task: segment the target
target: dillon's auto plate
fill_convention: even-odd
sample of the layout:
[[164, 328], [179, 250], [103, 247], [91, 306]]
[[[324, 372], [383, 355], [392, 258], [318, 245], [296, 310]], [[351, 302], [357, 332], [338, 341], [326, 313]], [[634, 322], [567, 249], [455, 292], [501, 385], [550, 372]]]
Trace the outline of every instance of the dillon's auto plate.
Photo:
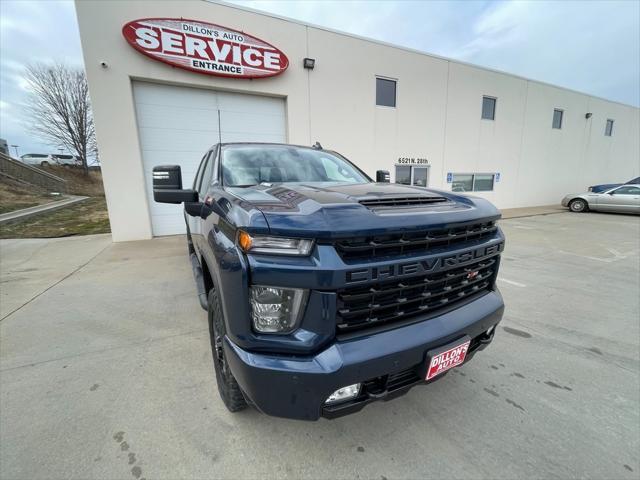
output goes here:
[[439, 349], [427, 352], [427, 358], [430, 359], [426, 377], [427, 381], [432, 379], [442, 373], [463, 363], [465, 359], [470, 343], [470, 337], [466, 337], [461, 340], [452, 344], [443, 347]]

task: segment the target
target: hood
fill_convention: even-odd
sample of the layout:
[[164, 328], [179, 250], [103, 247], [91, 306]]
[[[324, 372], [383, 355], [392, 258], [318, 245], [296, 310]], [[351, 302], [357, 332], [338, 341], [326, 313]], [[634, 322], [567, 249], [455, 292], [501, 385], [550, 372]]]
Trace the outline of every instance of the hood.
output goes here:
[[272, 234], [287, 236], [325, 238], [342, 238], [357, 235], [381, 235], [401, 230], [406, 231], [428, 228], [445, 228], [450, 224], [483, 219], [498, 219], [500, 212], [486, 200], [458, 195], [448, 192], [396, 184], [382, 183], [350, 184], [338, 183], [288, 184], [263, 185], [244, 188], [228, 186], [225, 190], [262, 212]]

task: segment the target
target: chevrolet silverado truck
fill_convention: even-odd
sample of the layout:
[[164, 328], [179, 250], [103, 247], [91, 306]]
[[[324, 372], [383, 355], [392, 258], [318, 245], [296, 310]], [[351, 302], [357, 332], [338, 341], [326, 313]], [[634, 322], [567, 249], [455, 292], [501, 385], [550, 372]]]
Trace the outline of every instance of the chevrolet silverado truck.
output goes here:
[[491, 343], [505, 306], [495, 283], [505, 239], [497, 223], [501, 213], [488, 201], [447, 192], [389, 183], [388, 171], [378, 171], [376, 182], [338, 153], [316, 146], [306, 147], [281, 144], [217, 143], [203, 157], [191, 189], [183, 189], [180, 165], [157, 166], [153, 170], [154, 201], [184, 205], [188, 249], [202, 309], [207, 310], [214, 369], [220, 395], [228, 410], [235, 412], [251, 405], [268, 415], [307, 420], [335, 417], [357, 411], [369, 402], [394, 398], [416, 385], [432, 383]]

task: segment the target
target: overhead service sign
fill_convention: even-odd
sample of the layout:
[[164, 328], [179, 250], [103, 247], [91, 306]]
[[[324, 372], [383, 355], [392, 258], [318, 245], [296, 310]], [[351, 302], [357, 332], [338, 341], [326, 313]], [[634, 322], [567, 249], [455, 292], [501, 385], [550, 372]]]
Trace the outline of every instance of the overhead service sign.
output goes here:
[[259, 78], [277, 75], [288, 69], [289, 61], [285, 54], [272, 45], [248, 34], [210, 23], [192, 20], [169, 18], [151, 18], [131, 21], [124, 25], [122, 32], [128, 43], [138, 51], [158, 61], [180, 68], [204, 74], [227, 77], [242, 78]]

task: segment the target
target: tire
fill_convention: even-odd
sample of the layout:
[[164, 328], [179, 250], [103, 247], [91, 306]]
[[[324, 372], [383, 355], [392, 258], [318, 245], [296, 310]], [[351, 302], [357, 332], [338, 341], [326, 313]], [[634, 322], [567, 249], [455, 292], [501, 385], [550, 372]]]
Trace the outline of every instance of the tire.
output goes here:
[[214, 287], [209, 291], [208, 298], [208, 315], [212, 354], [218, 390], [221, 398], [228, 410], [232, 412], [237, 412], [245, 409], [248, 404], [241, 389], [230, 370], [226, 361], [222, 344], [226, 331], [224, 319], [219, 297]]
[[588, 205], [586, 201], [581, 199], [573, 199], [569, 204], [569, 209], [573, 212], [577, 213], [581, 213], [587, 211], [588, 209]]
[[49, 166], [49, 162], [45, 161], [43, 161], [39, 164], [43, 167], [47, 167]]

